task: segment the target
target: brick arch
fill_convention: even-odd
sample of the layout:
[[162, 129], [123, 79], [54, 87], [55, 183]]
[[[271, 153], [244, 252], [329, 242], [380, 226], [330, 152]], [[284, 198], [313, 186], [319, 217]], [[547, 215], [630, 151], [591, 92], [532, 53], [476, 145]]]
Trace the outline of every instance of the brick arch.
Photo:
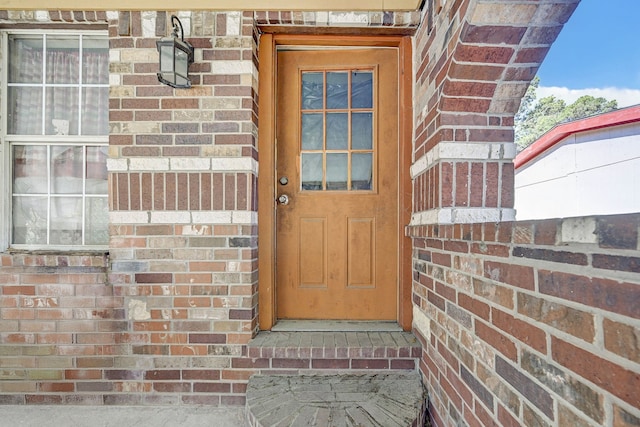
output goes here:
[[505, 0], [501, 1], [469, 0], [447, 1], [442, 7], [437, 0], [427, 2], [426, 16], [416, 35], [416, 135], [413, 172], [414, 184], [414, 224], [488, 221], [513, 219], [513, 170], [512, 159], [515, 154], [513, 143], [513, 117], [528, 86], [560, 31], [578, 5], [579, 0], [565, 1], [542, 0], [536, 2]]

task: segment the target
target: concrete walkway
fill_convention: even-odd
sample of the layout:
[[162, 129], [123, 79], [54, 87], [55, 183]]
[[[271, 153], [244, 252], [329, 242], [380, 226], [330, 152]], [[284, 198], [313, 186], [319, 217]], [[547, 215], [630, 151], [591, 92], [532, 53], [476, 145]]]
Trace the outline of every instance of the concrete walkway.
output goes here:
[[0, 426], [5, 427], [131, 427], [241, 427], [246, 425], [244, 419], [244, 407], [224, 407], [164, 406], [160, 407], [138, 406], [105, 406], [33, 405], [1, 405], [0, 410]]

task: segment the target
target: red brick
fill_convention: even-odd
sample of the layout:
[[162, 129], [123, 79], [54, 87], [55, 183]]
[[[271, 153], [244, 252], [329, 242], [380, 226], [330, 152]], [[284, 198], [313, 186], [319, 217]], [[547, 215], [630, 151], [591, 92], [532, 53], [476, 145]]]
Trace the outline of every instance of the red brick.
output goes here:
[[527, 322], [523, 321], [495, 308], [492, 308], [492, 323], [502, 330], [508, 333], [541, 353], [546, 353], [546, 334], [540, 329]]
[[604, 344], [606, 349], [618, 355], [640, 364], [640, 327], [634, 327], [633, 325], [621, 323], [605, 318], [603, 322], [604, 336]]
[[485, 277], [495, 281], [504, 283], [521, 288], [530, 290], [534, 290], [534, 276], [532, 267], [486, 261], [485, 264]]
[[630, 371], [613, 362], [597, 356], [582, 348], [577, 347], [552, 336], [552, 342], [551, 347], [553, 359], [560, 364], [566, 367], [591, 382], [632, 405], [636, 405], [640, 400], [640, 374], [636, 372]]
[[599, 246], [603, 248], [624, 249], [636, 249], [638, 245], [638, 225], [639, 220], [636, 215], [631, 214], [629, 215], [620, 215], [597, 218], [597, 228], [596, 233], [598, 236]]
[[629, 283], [622, 283], [607, 279], [593, 278], [566, 273], [539, 270], [539, 289], [541, 293], [576, 302], [589, 306], [640, 319], [640, 285]]
[[535, 223], [534, 234], [534, 243], [538, 245], [556, 245], [557, 240], [556, 239], [559, 223], [558, 225], [558, 220], [543, 220]]
[[470, 297], [462, 293], [458, 293], [458, 302], [461, 307], [473, 313], [477, 316], [488, 321], [490, 313], [490, 309], [489, 305], [478, 300]]
[[569, 333], [590, 343], [594, 341], [595, 335], [594, 317], [592, 314], [571, 308], [553, 301], [546, 300], [522, 293], [518, 293], [517, 299], [518, 307], [518, 312], [527, 316], [537, 321], [542, 322], [562, 331]]
[[527, 27], [503, 26], [497, 26], [485, 25], [477, 26], [466, 23], [460, 36], [460, 41], [464, 43], [501, 44], [518, 45], [527, 30]]
[[476, 320], [475, 323], [475, 329], [476, 335], [504, 355], [513, 361], [517, 361], [517, 350], [513, 341], [496, 330], [480, 321]]
[[640, 257], [632, 257], [603, 254], [592, 254], [592, 263], [593, 267], [598, 268], [617, 271], [626, 271], [636, 273], [640, 273]]
[[454, 53], [454, 60], [461, 62], [474, 62], [496, 64], [507, 64], [513, 56], [514, 49], [510, 47], [480, 46], [474, 45], [469, 45], [459, 44]]
[[308, 369], [310, 366], [310, 359], [294, 359], [278, 358], [274, 358], [271, 362], [272, 368], [298, 369]]

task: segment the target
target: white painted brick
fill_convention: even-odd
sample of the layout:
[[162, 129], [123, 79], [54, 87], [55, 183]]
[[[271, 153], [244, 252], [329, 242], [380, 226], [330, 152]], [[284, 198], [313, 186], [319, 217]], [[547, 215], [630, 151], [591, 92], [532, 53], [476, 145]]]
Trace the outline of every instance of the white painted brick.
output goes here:
[[416, 160], [410, 169], [411, 177], [414, 178], [420, 175], [428, 169], [427, 156], [423, 155], [420, 159]]
[[148, 38], [156, 38], [155, 30], [156, 28], [156, 12], [148, 11], [141, 12], [142, 27], [142, 31], [143, 37]]
[[240, 12], [227, 12], [227, 36], [235, 36], [240, 35], [241, 31], [241, 16]]
[[113, 211], [109, 213], [109, 223], [113, 225], [116, 224], [144, 224], [149, 223], [149, 213], [145, 211]]
[[135, 321], [147, 320], [151, 318], [151, 314], [147, 309], [147, 305], [145, 301], [139, 300], [131, 299], [128, 304], [128, 316], [129, 320], [137, 320]]
[[210, 229], [210, 225], [203, 225], [199, 224], [197, 225], [189, 225], [182, 227], [182, 235], [207, 235], [208, 230]]
[[596, 233], [596, 219], [593, 217], [585, 217], [583, 218], [567, 218], [562, 221], [561, 228], [561, 239], [563, 243], [573, 243], [596, 244], [598, 243], [598, 237]]
[[197, 171], [210, 170], [211, 168], [211, 160], [208, 158], [170, 158], [170, 169], [173, 170], [199, 170]]
[[481, 160], [488, 159], [491, 146], [490, 144], [476, 143], [452, 143], [442, 142], [438, 144], [439, 152], [439, 159], [479, 159]]
[[127, 159], [107, 159], [107, 169], [109, 172], [122, 171], [127, 171], [128, 169], [128, 164]]
[[250, 211], [232, 211], [232, 223], [237, 224], [257, 224], [257, 213]]
[[191, 213], [192, 219], [192, 224], [232, 224], [232, 211], [195, 211]]
[[500, 209], [488, 208], [456, 208], [452, 210], [452, 223], [456, 224], [461, 223], [472, 223], [495, 222], [500, 222], [501, 218], [501, 214]]
[[329, 16], [328, 12], [317, 12], [315, 15], [315, 20], [317, 25], [327, 25], [329, 21]]
[[252, 61], [216, 61], [216, 63], [211, 72], [213, 74], [217, 74], [236, 75], [247, 74], [251, 75], [253, 70], [253, 66]]
[[189, 212], [185, 211], [152, 211], [151, 214], [150, 223], [155, 224], [187, 224], [191, 222], [191, 216]]
[[426, 337], [430, 337], [431, 335], [430, 320], [421, 309], [417, 306], [413, 304], [413, 327], [419, 331], [422, 336]]
[[188, 318], [193, 320], [199, 319], [206, 320], [204, 319], [223, 320], [228, 320], [229, 313], [227, 309], [206, 309], [194, 308], [188, 310]]
[[505, 143], [507, 144], [503, 144], [503, 159], [513, 159], [516, 157], [517, 153], [517, 148], [515, 143]]
[[243, 157], [234, 158], [226, 157], [220, 158], [211, 158], [211, 169], [214, 171], [240, 171], [257, 172], [257, 162], [253, 158]]
[[367, 25], [369, 21], [368, 14], [364, 13], [346, 12], [329, 12], [329, 23], [332, 25]]
[[35, 14], [35, 19], [38, 21], [45, 22], [50, 20], [49, 17], [49, 12], [47, 11], [36, 11]]
[[502, 209], [501, 212], [501, 221], [515, 221], [516, 219], [516, 210], [514, 209]]
[[122, 81], [121, 75], [112, 73], [109, 76], [109, 85], [113, 87], [114, 86], [120, 86]]
[[106, 13], [108, 21], [109, 20], [116, 20], [119, 18], [119, 14], [118, 11], [107, 11]]
[[135, 171], [152, 170], [165, 171], [169, 170], [169, 159], [165, 158], [140, 158], [137, 157], [129, 159], [129, 164], [130, 170]]

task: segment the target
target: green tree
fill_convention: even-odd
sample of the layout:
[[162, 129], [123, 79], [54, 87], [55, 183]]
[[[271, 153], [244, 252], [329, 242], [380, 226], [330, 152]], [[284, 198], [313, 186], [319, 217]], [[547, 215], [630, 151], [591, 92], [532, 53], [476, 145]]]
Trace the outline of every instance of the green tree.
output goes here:
[[544, 97], [538, 100], [536, 93], [540, 79], [536, 76], [532, 81], [524, 96], [519, 109], [515, 117], [515, 141], [519, 151], [530, 145], [556, 125], [617, 109], [617, 101], [588, 95], [583, 96], [568, 106], [564, 101], [553, 96]]

